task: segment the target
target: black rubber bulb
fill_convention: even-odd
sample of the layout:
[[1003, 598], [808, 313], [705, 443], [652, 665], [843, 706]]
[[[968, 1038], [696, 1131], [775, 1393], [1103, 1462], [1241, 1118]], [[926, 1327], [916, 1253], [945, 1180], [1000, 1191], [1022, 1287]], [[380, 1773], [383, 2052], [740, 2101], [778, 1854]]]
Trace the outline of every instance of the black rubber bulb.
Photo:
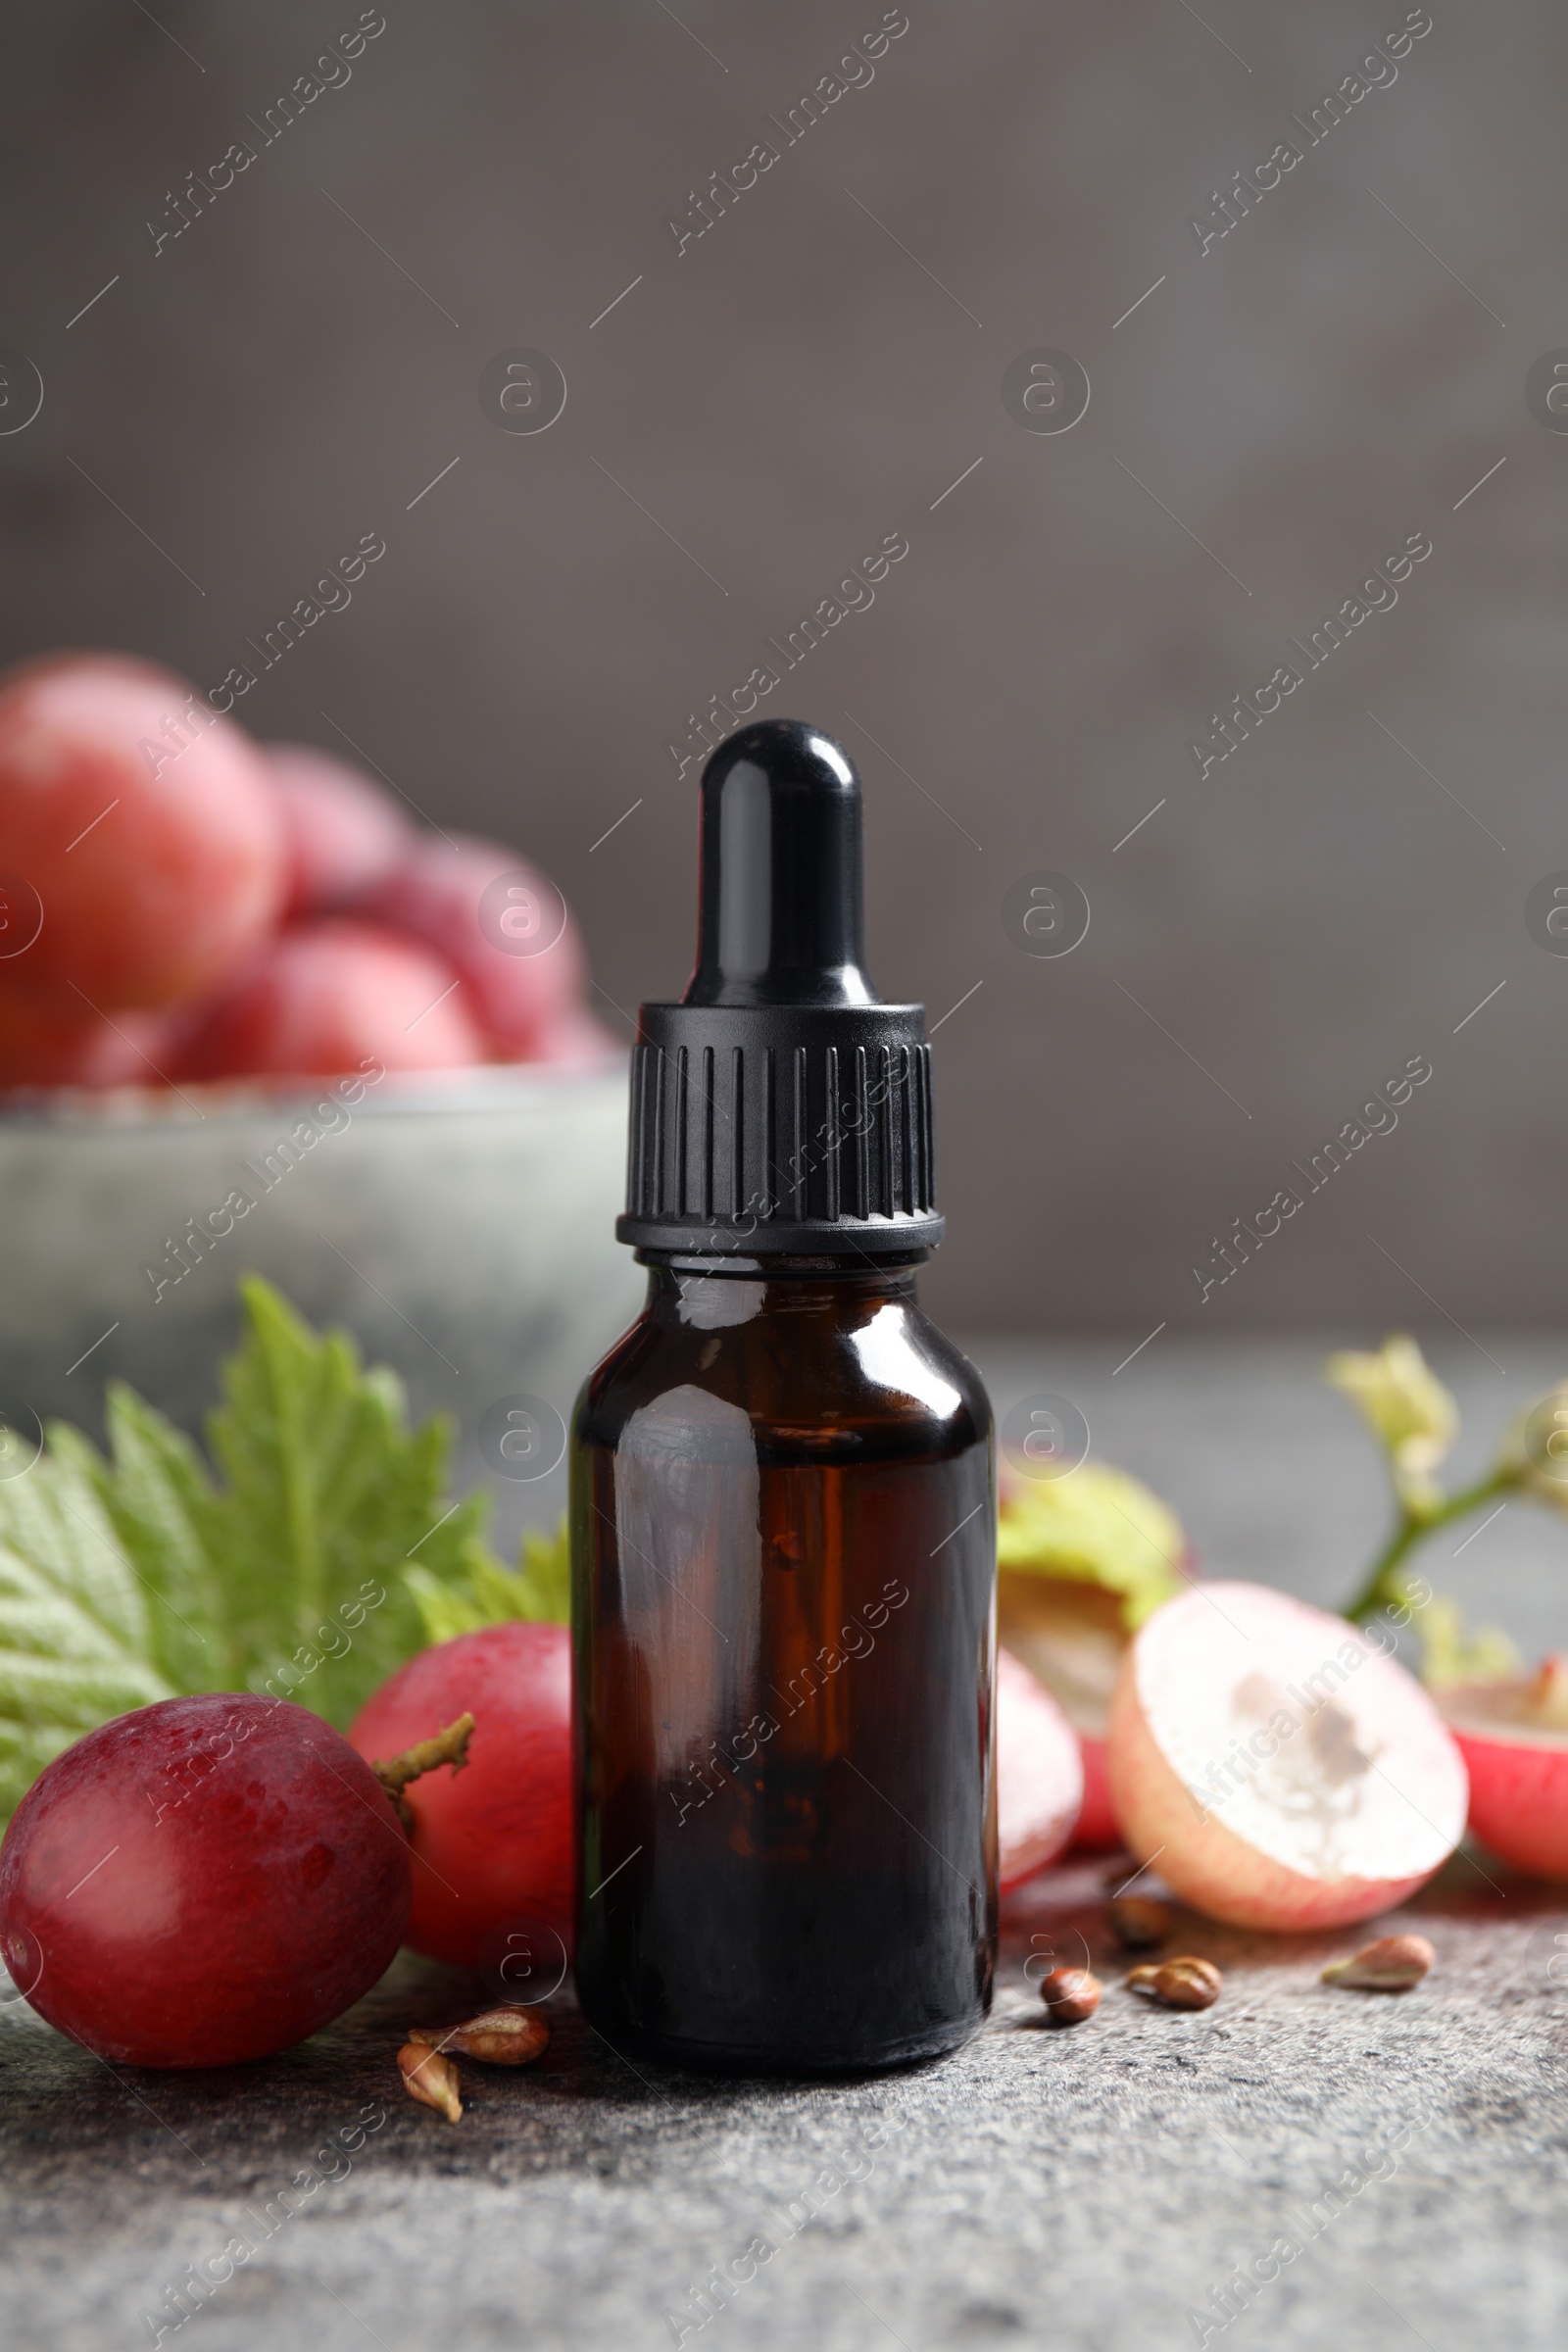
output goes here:
[[710, 758], [701, 786], [698, 960], [682, 1002], [693, 1006], [873, 1005], [881, 1002], [863, 968], [862, 821], [860, 780], [847, 753], [830, 736], [806, 722], [779, 718], [751, 725], [727, 738]]

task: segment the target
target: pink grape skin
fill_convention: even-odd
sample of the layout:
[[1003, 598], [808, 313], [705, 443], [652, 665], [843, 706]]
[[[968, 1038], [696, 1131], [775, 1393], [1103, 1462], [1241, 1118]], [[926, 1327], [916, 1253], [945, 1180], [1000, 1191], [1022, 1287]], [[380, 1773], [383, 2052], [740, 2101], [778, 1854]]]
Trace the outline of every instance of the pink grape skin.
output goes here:
[[393, 871], [357, 903], [359, 912], [428, 943], [462, 972], [497, 1058], [531, 1058], [553, 1020], [581, 999], [586, 966], [577, 933], [569, 918], [561, 937], [537, 955], [514, 955], [497, 946], [481, 925], [479, 909], [487, 888], [503, 874], [515, 874], [532, 887], [543, 909], [560, 908], [554, 888], [514, 851], [484, 840], [459, 835], [451, 846], [443, 836], [418, 836]]
[[358, 768], [315, 747], [280, 743], [261, 746], [281, 817], [289, 874], [288, 915], [295, 916], [342, 907], [381, 880], [407, 852], [413, 829], [381, 787]]
[[575, 1069], [597, 1068], [625, 1058], [626, 1047], [621, 1038], [585, 1007], [572, 1004], [546, 1022], [535, 1038], [528, 1059], [532, 1062]]
[[109, 2061], [169, 2069], [218, 2067], [260, 2058], [302, 2039], [338, 2016], [375, 1983], [397, 1952], [410, 1912], [411, 1884], [408, 1842], [373, 1772], [333, 1729], [302, 1707], [251, 1694], [218, 1694], [159, 1701], [92, 1731], [50, 1764], [23, 1800], [0, 1848], [0, 1949], [19, 1987], [47, 2022]]
[[1450, 1719], [1450, 1725], [1472, 1782], [1468, 1827], [1491, 1852], [1530, 1875], [1561, 1881], [1568, 1877], [1568, 1743], [1526, 1744]]
[[1491, 1852], [1521, 1870], [1544, 1879], [1568, 1880], [1568, 1735], [1538, 1695], [1540, 1682], [1554, 1669], [1561, 1673], [1564, 1659], [1551, 1657], [1540, 1672], [1444, 1690], [1439, 1704], [1465, 1761], [1470, 1783], [1468, 1828]]
[[356, 1071], [377, 1061], [386, 1072], [466, 1067], [487, 1059], [483, 1039], [466, 1006], [466, 994], [452, 966], [420, 944], [368, 923], [341, 916], [296, 925], [267, 945], [235, 987], [199, 1016], [185, 1042], [177, 1075], [194, 1078], [324, 1076]]
[[430, 1737], [467, 1711], [476, 1718], [466, 1764], [459, 1774], [438, 1768], [407, 1788], [406, 1799], [414, 1814], [414, 1898], [407, 1939], [414, 1949], [454, 1964], [476, 1965], [491, 1932], [520, 1918], [554, 1931], [568, 1949], [572, 1935], [571, 1664], [568, 1629], [556, 1623], [514, 1621], [476, 1630], [417, 1653], [369, 1698], [348, 1731], [351, 1742], [368, 1758], [387, 1758]]
[[1057, 1701], [1010, 1652], [998, 1648], [996, 1681], [999, 1886], [1005, 1894], [1059, 1857], [1073, 1836], [1080, 1814], [1085, 1786], [1078, 1739]]
[[1110, 1798], [1105, 1735], [1080, 1731], [1078, 1737], [1083, 1760], [1085, 1788], [1083, 1805], [1071, 1843], [1073, 1850], [1092, 1852], [1113, 1850], [1123, 1842]]
[[78, 1018], [61, 1010], [50, 1001], [0, 981], [0, 1088], [69, 1086], [92, 1090], [131, 1086], [160, 1088], [175, 1053], [171, 1015], [123, 1009], [111, 1021], [89, 1012]]
[[[196, 696], [190, 719], [184, 681], [129, 657], [69, 653], [22, 665], [0, 679], [0, 864], [36, 892], [44, 910], [43, 928], [5, 975], [48, 996], [65, 1012], [161, 1006], [208, 990], [238, 966], [276, 921], [286, 884], [281, 823], [259, 753], [242, 730]], [[187, 738], [181, 750], [166, 719]]]

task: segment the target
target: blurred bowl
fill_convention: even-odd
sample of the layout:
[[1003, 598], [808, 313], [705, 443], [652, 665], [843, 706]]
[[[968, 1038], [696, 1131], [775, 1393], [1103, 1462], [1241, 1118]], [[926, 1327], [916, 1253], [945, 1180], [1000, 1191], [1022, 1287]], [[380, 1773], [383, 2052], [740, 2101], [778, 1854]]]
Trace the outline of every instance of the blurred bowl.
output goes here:
[[250, 1270], [267, 1275], [313, 1323], [346, 1325], [371, 1361], [391, 1364], [405, 1380], [416, 1415], [443, 1408], [460, 1424], [459, 1486], [484, 1478], [507, 1499], [502, 1532], [554, 1516], [565, 1494], [550, 1413], [564, 1424], [580, 1378], [637, 1312], [644, 1282], [612, 1229], [623, 1199], [627, 1068], [618, 1061], [586, 1070], [520, 1066], [265, 1089], [246, 1083], [15, 1099], [0, 1115], [0, 1404], [15, 1428], [60, 1416], [99, 1431], [104, 1380], [117, 1375], [193, 1432], [217, 1396], [219, 1362], [238, 1336], [237, 1277]]

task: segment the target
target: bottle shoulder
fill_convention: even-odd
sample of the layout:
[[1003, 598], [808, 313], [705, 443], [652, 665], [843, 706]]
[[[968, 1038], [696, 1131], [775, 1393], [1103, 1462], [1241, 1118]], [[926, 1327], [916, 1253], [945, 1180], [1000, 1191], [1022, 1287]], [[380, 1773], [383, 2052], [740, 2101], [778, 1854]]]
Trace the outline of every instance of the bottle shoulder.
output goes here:
[[579, 1445], [618, 1451], [693, 1451], [707, 1458], [735, 1451], [746, 1459], [824, 1462], [946, 1456], [990, 1444], [991, 1407], [979, 1373], [910, 1296], [870, 1301], [778, 1303], [714, 1329], [644, 1314], [590, 1374], [577, 1400], [573, 1435]]

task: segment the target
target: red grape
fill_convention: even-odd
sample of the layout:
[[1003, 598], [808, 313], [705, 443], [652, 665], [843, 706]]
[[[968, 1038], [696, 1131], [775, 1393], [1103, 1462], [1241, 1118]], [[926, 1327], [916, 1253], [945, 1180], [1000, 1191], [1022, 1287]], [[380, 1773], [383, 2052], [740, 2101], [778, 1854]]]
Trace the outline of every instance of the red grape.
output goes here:
[[547, 1021], [537, 1035], [528, 1058], [536, 1062], [573, 1068], [589, 1068], [623, 1058], [627, 1049], [620, 1038], [584, 1006], [572, 1004]]
[[473, 1966], [492, 1932], [522, 1921], [554, 1931], [569, 1949], [573, 1884], [569, 1636], [562, 1625], [517, 1621], [468, 1633], [417, 1654], [371, 1697], [349, 1730], [349, 1740], [366, 1759], [388, 1760], [470, 1711], [476, 1723], [462, 1771], [437, 1770], [408, 1788], [405, 1799], [415, 1815], [413, 1903], [407, 1939], [414, 1948], [435, 1958]]
[[368, 923], [336, 917], [292, 927], [269, 943], [234, 988], [202, 1014], [185, 1043], [178, 1074], [193, 1077], [327, 1075], [351, 1071], [376, 1059], [389, 1071], [460, 1067], [485, 1060], [484, 1043], [466, 1006], [464, 990], [451, 966], [419, 944]]
[[94, 1007], [158, 1006], [208, 989], [233, 970], [275, 921], [285, 886], [282, 830], [260, 756], [241, 730], [167, 672], [127, 658], [62, 654], [12, 670], [0, 685], [0, 862], [42, 902], [43, 925], [14, 964], [15, 977], [75, 1014]]
[[337, 2016], [374, 1984], [396, 1953], [410, 1913], [408, 1841], [374, 1774], [339, 1734], [302, 1707], [252, 1694], [218, 1694], [156, 1702], [91, 1732], [50, 1764], [23, 1800], [0, 1849], [0, 1948], [18, 1987], [52, 2025], [111, 2061], [166, 2068], [215, 2067], [262, 2057], [301, 2039]]
[[292, 915], [338, 908], [381, 880], [407, 850], [412, 829], [388, 796], [362, 771], [324, 752], [306, 746], [271, 744], [262, 747], [282, 819], [290, 875], [288, 910]]
[[[461, 835], [454, 846], [434, 835], [417, 838], [389, 875], [359, 902], [359, 911], [436, 947], [463, 974], [471, 991], [476, 1012], [500, 1058], [532, 1057], [549, 1023], [579, 1000], [585, 959], [574, 928], [554, 886], [509, 848]], [[510, 898], [502, 877], [514, 878], [514, 894]], [[532, 953], [536, 939], [547, 944]]]
[[0, 1088], [65, 1086], [97, 1089], [125, 1086], [158, 1086], [172, 1066], [174, 1052], [170, 1015], [130, 1010], [118, 1012], [112, 1021], [81, 1009], [81, 1018], [60, 1009], [52, 1001], [0, 983]]
[[1084, 1777], [1077, 1738], [1056, 1700], [1014, 1656], [998, 1648], [996, 1680], [999, 1884], [1005, 1893], [1056, 1858], [1071, 1839], [1083, 1800]]
[[1119, 1847], [1122, 1841], [1110, 1796], [1105, 1735], [1078, 1729], [1084, 1773], [1084, 1800], [1072, 1841], [1074, 1851], [1107, 1851]]
[[1470, 1783], [1468, 1827], [1492, 1852], [1522, 1870], [1545, 1878], [1568, 1879], [1568, 1655], [1550, 1653], [1535, 1673], [1444, 1689], [1437, 1702], [1463, 1755]]

